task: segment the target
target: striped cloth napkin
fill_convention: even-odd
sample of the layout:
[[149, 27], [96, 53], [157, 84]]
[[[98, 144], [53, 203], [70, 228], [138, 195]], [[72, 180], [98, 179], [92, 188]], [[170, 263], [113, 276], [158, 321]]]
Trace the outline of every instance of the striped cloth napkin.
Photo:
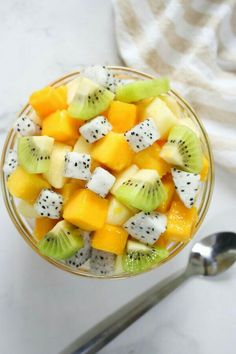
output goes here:
[[236, 0], [223, 1], [219, 0], [113, 0], [115, 11], [116, 35], [121, 56], [127, 66], [132, 67], [153, 74], [167, 75], [170, 79], [173, 87], [189, 100], [198, 114], [203, 120], [211, 140], [216, 163], [236, 174]]

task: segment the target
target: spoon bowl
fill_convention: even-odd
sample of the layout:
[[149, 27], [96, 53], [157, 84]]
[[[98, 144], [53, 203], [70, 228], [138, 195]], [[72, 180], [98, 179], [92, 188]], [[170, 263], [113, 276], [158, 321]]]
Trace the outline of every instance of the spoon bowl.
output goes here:
[[225, 271], [229, 268], [235, 263], [236, 259], [236, 234], [232, 232], [220, 232], [211, 235], [201, 240], [194, 245], [191, 252], [188, 265], [187, 270], [190, 274], [195, 275], [215, 276]]
[[190, 255], [187, 267], [186, 269], [166, 279], [145, 292], [135, 299], [94, 327], [77, 340], [61, 354], [94, 354], [103, 347], [155, 305], [179, 286], [190, 277], [195, 275], [214, 276], [225, 271], [233, 265], [236, 261], [236, 233], [230, 232], [218, 232], [200, 240], [193, 245]]

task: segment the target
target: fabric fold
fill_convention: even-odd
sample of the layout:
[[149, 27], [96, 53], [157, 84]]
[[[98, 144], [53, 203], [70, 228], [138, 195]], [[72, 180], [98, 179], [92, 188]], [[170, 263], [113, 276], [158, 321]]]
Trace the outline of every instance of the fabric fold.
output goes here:
[[236, 0], [219, 1], [215, 0], [192, 0], [188, 1], [178, 0], [113, 0], [115, 12], [115, 20], [117, 41], [121, 56], [126, 65], [151, 74], [167, 75], [171, 81], [172, 87], [189, 100], [193, 107], [205, 124], [207, 130], [211, 140], [216, 163], [236, 174], [236, 21]]

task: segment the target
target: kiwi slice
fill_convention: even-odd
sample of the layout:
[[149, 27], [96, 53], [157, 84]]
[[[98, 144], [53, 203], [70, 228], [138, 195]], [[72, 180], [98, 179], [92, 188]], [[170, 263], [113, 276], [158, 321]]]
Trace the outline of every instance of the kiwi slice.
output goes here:
[[63, 220], [57, 223], [51, 231], [47, 233], [44, 237], [38, 244], [38, 248], [42, 254], [51, 258], [59, 260], [64, 260], [74, 255], [77, 251], [83, 247], [83, 239], [80, 233], [80, 230], [71, 224]]
[[201, 171], [203, 164], [203, 155], [201, 147], [201, 143], [195, 132], [191, 129], [183, 125], [180, 125], [173, 127], [169, 134], [167, 143], [163, 147], [160, 153], [160, 157], [169, 163], [180, 167], [187, 172], [198, 173]]
[[120, 101], [129, 103], [130, 102], [135, 102], [148, 98], [160, 95], [165, 93], [169, 91], [170, 88], [168, 79], [164, 77], [160, 78], [151, 80], [140, 80], [132, 82], [122, 86], [117, 87], [116, 94], [116, 99]]
[[129, 240], [127, 244], [126, 252], [122, 255], [122, 267], [125, 272], [138, 273], [146, 270], [151, 268], [152, 266], [157, 264], [165, 258], [168, 257], [169, 253], [167, 249], [159, 247], [149, 247], [138, 242], [133, 241]]
[[42, 173], [46, 172], [49, 168], [50, 160], [50, 155], [52, 151], [54, 140], [53, 138], [46, 136], [32, 136], [28, 137], [23, 137], [19, 138], [18, 143], [17, 151], [19, 164], [29, 173]]
[[133, 207], [141, 210], [147, 212], [153, 211], [155, 209], [163, 202], [164, 202], [167, 196], [165, 189], [162, 183], [156, 170], [146, 169], [141, 169], [131, 178], [124, 182], [122, 184], [115, 192], [114, 194], [119, 201], [129, 207]]
[[96, 84], [90, 80], [86, 78], [80, 77], [75, 80], [68, 85], [68, 95], [70, 98], [68, 112], [70, 116], [83, 120], [87, 120], [96, 116], [103, 112], [107, 109], [114, 97], [113, 93]]

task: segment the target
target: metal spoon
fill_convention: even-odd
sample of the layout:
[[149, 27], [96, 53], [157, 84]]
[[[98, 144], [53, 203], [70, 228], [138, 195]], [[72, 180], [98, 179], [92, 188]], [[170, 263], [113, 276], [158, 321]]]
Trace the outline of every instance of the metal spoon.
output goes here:
[[123, 331], [151, 308], [158, 303], [192, 275], [215, 276], [225, 271], [233, 265], [236, 260], [236, 234], [232, 232], [220, 232], [211, 235], [201, 240], [194, 245], [190, 254], [188, 264], [185, 270], [165, 280], [144, 293], [117, 311], [86, 333], [60, 354], [93, 354], [102, 348]]

